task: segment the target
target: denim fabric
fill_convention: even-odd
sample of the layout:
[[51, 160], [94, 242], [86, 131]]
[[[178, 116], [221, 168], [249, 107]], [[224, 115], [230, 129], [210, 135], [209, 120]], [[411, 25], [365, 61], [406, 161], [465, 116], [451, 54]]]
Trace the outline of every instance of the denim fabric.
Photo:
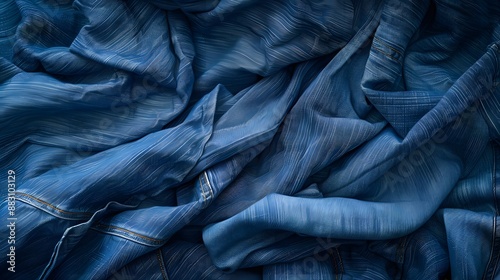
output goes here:
[[[500, 188], [500, 2], [493, 0], [353, 0], [207, 0], [5, 0], [0, 3], [0, 182], [2, 187], [0, 207], [4, 223], [0, 231], [1, 279], [461, 279], [496, 279], [500, 277]], [[14, 220], [15, 230], [8, 226]]]

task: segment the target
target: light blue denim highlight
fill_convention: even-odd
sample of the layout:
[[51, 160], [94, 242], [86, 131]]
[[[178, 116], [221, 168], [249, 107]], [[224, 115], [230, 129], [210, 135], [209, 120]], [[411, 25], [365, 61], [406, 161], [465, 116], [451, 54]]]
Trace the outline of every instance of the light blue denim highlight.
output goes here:
[[[0, 279], [253, 279], [279, 280], [284, 279], [496, 279], [500, 277], [500, 2], [493, 0], [355, 0], [209, 0], [7, 0], [0, 3], [0, 175], [1, 192]], [[15, 170], [15, 273], [9, 271], [9, 227], [8, 170]]]

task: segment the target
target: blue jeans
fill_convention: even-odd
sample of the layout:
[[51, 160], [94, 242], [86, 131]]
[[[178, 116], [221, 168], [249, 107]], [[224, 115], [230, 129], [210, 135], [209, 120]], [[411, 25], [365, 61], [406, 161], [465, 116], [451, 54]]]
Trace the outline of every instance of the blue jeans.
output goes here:
[[500, 163], [500, 3], [496, 1], [409, 0], [359, 1], [279, 0], [275, 1], [65, 0], [15, 0], [0, 4], [0, 93], [0, 183], [9, 189], [1, 195], [0, 209], [7, 223], [1, 230], [2, 279], [466, 279], [494, 279], [499, 276], [500, 239], [497, 191]]

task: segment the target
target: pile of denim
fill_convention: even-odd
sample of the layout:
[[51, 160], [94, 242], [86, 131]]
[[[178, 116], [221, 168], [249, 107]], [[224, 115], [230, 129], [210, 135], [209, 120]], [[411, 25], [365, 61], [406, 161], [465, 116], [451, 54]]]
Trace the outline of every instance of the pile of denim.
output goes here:
[[499, 279], [500, 268], [500, 0], [26, 0], [3, 0], [0, 4], [0, 210], [3, 223], [0, 231], [1, 279], [343, 279]]

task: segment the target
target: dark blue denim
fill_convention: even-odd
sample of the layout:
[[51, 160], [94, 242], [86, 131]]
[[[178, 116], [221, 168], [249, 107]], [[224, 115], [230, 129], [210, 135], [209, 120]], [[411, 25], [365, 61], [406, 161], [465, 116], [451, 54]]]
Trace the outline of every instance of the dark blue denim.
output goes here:
[[464, 279], [496, 279], [500, 277], [500, 197], [500, 89], [500, 3], [496, 0], [467, 1], [441, 0], [209, 0], [7, 0], [0, 3], [0, 183], [2, 187], [0, 207], [4, 223], [0, 232], [1, 279]]

